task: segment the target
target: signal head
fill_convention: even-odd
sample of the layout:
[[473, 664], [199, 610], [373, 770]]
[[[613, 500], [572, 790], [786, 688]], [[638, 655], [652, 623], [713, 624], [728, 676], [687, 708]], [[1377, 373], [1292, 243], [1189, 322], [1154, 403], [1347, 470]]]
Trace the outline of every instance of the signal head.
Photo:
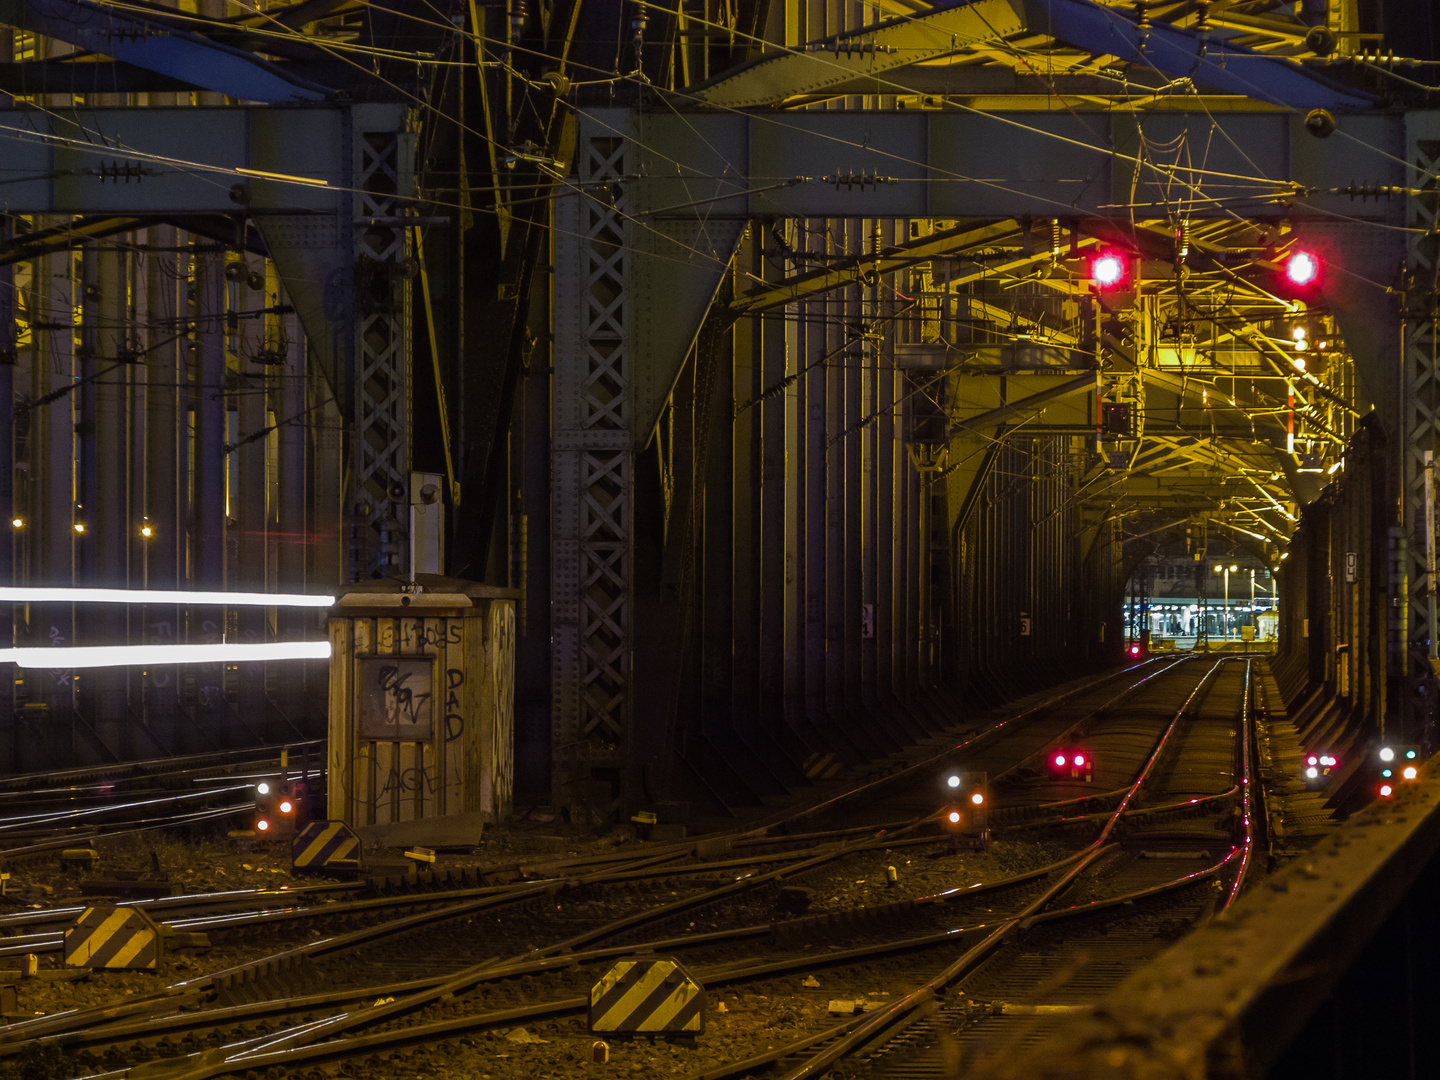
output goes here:
[[1320, 261], [1314, 253], [1303, 249], [1297, 249], [1286, 258], [1283, 264], [1284, 273], [1287, 280], [1292, 286], [1303, 289], [1315, 286], [1318, 282], [1320, 271]]
[[1122, 253], [1108, 249], [1096, 255], [1090, 263], [1090, 279], [1096, 288], [1103, 291], [1114, 290], [1124, 285], [1128, 276], [1127, 260]]

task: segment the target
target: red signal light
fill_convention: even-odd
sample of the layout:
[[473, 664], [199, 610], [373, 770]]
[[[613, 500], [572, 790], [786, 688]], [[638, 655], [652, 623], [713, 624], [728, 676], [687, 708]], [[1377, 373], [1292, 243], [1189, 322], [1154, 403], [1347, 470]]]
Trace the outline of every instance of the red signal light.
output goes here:
[[1090, 263], [1090, 278], [1095, 287], [1101, 290], [1110, 290], [1123, 286], [1128, 275], [1125, 257], [1120, 253], [1113, 251], [1100, 252]]
[[1141, 651], [1140, 646], [1136, 645], [1132, 645], [1130, 648], [1130, 655], [1138, 657]]
[[1067, 763], [1067, 759], [1065, 755], [1056, 755], [1054, 760], [1055, 766], [1063, 768]]
[[1311, 252], [1302, 249], [1292, 252], [1284, 261], [1284, 273], [1287, 280], [1291, 285], [1301, 288], [1307, 288], [1317, 284], [1320, 272], [1320, 260]]
[[1393, 793], [1393, 789], [1391, 785], [1387, 784], [1384, 784], [1380, 787], [1379, 792], [1380, 796], [1386, 798], [1390, 797]]
[[267, 832], [270, 826], [268, 820], [261, 818], [256, 823], [256, 830], [259, 832]]
[[1083, 766], [1085, 763], [1085, 759], [1084, 755], [1077, 754], [1074, 759], [1074, 764], [1078, 766]]

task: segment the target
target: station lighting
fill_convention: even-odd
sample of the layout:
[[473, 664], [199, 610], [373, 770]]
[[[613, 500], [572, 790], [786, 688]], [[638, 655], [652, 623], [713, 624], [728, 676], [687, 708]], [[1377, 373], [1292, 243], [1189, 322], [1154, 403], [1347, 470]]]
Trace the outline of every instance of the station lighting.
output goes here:
[[76, 522], [73, 527], [75, 532], [78, 534], [83, 534], [86, 530], [85, 524], [80, 522]]
[[153, 528], [148, 524], [143, 524], [140, 529], [141, 536], [147, 539], [152, 538], [154, 534]]
[[13, 518], [11, 523], [13, 528], [20, 529], [24, 527], [24, 520], [18, 516]]

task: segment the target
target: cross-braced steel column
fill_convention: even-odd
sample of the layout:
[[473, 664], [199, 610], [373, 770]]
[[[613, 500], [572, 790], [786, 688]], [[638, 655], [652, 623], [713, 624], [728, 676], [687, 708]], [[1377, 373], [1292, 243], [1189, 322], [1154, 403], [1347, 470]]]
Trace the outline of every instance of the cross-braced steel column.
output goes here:
[[1435, 479], [1427, 464], [1427, 452], [1440, 459], [1440, 358], [1437, 354], [1437, 320], [1440, 304], [1440, 194], [1424, 183], [1440, 166], [1440, 112], [1410, 112], [1406, 118], [1407, 187], [1425, 191], [1407, 198], [1406, 223], [1413, 231], [1409, 237], [1408, 270], [1402, 296], [1402, 370], [1401, 419], [1403, 518], [1399, 539], [1408, 544], [1409, 555], [1400, 559], [1404, 575], [1399, 585], [1406, 593], [1405, 618], [1397, 629], [1400, 637], [1399, 730], [1393, 737], [1406, 741], [1430, 741], [1434, 735], [1436, 683], [1430, 660], [1437, 656], [1430, 639], [1435, 634], [1436, 598], [1429, 580], [1431, 557], [1427, 547], [1437, 536], [1433, 526]]
[[353, 143], [355, 184], [356, 322], [353, 458], [351, 578], [398, 576], [408, 571], [409, 557], [404, 515], [408, 514], [411, 435], [411, 332], [409, 279], [416, 265], [408, 254], [409, 220], [402, 214], [413, 188], [413, 135], [393, 130], [369, 130], [364, 109], [356, 109]]
[[623, 188], [630, 142], [621, 136], [584, 136], [576, 150], [580, 193], [566, 197], [559, 206], [555, 245], [555, 327], [552, 534], [553, 643], [552, 788], [556, 805], [595, 804], [604, 793], [590, 790], [593, 767], [617, 768], [631, 727], [631, 545], [633, 452], [630, 431], [631, 389], [631, 344], [630, 249]]

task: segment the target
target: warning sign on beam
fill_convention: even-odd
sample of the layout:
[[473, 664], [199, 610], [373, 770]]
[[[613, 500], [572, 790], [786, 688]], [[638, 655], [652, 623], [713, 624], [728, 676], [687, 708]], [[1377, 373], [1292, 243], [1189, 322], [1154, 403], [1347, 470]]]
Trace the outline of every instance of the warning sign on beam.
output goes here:
[[662, 958], [620, 960], [592, 987], [589, 1014], [590, 1032], [637, 1033], [697, 1033], [704, 1030], [704, 989], [676, 960]]
[[160, 930], [142, 911], [132, 908], [120, 908], [113, 905], [98, 905], [86, 909], [64, 934], [63, 947], [63, 962], [67, 966], [115, 970], [156, 970], [163, 950]]

